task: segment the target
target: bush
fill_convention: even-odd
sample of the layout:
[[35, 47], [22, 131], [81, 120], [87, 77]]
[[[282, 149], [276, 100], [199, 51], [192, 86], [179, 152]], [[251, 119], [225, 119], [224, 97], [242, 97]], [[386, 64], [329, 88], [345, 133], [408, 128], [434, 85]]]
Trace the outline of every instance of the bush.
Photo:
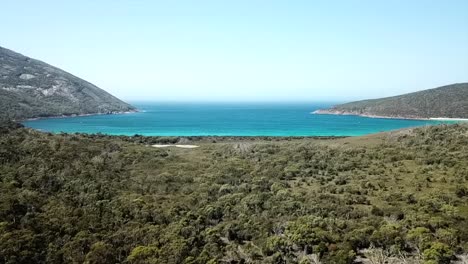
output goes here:
[[439, 263], [442, 264], [446, 263], [450, 263], [450, 260], [454, 258], [454, 253], [450, 248], [448, 245], [438, 242], [433, 242], [428, 249], [424, 250], [423, 255], [424, 260], [427, 261], [431, 261], [435, 263]]

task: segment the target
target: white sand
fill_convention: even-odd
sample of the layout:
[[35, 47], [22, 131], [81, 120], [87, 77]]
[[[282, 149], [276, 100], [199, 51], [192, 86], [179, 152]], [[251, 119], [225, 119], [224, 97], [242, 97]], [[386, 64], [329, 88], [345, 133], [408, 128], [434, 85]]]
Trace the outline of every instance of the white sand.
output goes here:
[[163, 145], [155, 144], [157, 145], [152, 145], [152, 147], [160, 148], [164, 148], [169, 147], [174, 145]]
[[440, 117], [438, 118], [428, 118], [431, 120], [446, 121], [468, 121], [468, 118], [450, 118]]
[[160, 148], [175, 147], [189, 149], [197, 148], [200, 146], [194, 145], [168, 145], [154, 144], [156, 145], [152, 145], [152, 147]]
[[176, 147], [181, 148], [186, 148], [190, 149], [194, 148], [198, 148], [200, 146], [194, 145], [175, 145]]

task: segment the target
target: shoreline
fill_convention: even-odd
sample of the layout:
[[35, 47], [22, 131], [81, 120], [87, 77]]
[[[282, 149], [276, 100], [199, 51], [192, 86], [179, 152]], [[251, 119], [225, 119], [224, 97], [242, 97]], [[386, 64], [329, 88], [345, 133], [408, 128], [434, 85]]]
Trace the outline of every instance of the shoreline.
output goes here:
[[294, 140], [308, 139], [325, 140], [329, 140], [347, 138], [351, 137], [364, 136], [362, 135], [322, 135], [324, 136], [316, 135], [293, 135], [289, 136], [285, 135], [278, 136], [266, 135], [250, 135], [252, 136], [244, 135], [198, 135], [153, 135], [131, 134], [110, 134], [99, 132], [94, 133], [80, 132], [53, 132], [29, 127], [25, 127], [42, 133], [61, 134], [73, 134], [85, 136], [94, 136], [98, 135], [101, 137], [131, 138], [149, 138], [165, 140], [187, 139], [191, 141], [202, 141], [206, 140], [211, 141], [215, 141], [219, 140], [224, 141], [232, 141], [243, 140], [247, 141], [264, 140], [271, 141]]
[[348, 115], [365, 117], [370, 118], [390, 119], [411, 120], [432, 121], [464, 121], [468, 122], [468, 118], [459, 118], [437, 117], [431, 117], [427, 118], [419, 117], [414, 117], [392, 116], [383, 116], [367, 114], [362, 114], [351, 112], [335, 110], [328, 110], [321, 109], [311, 112], [311, 114], [324, 115]]
[[36, 121], [34, 120], [52, 119], [68, 118], [79, 117], [92, 116], [105, 115], [115, 115], [126, 114], [137, 113], [141, 111], [137, 110], [127, 111], [116, 112], [102, 113], [97, 113], [81, 114], [61, 115], [53, 116], [35, 117], [22, 119], [18, 120], [14, 120], [15, 122]]
[[441, 121], [459, 121], [468, 122], [468, 118], [452, 118], [442, 117], [438, 117], [436, 118], [429, 118], [430, 120]]

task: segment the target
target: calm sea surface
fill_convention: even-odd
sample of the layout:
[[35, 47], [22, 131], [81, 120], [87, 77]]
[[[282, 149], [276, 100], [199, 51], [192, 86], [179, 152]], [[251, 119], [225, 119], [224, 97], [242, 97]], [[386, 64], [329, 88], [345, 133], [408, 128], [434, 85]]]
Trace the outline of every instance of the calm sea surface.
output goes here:
[[387, 119], [369, 118], [354, 116], [322, 115], [310, 114], [314, 110], [331, 106], [333, 104], [317, 103], [185, 103], [136, 102], [132, 103], [142, 112], [116, 115], [103, 115], [63, 118], [55, 118], [29, 121], [23, 122], [26, 126], [50, 132], [69, 132], [102, 133], [116, 135], [132, 135], [136, 134], [147, 135], [170, 136], [209, 135], [230, 136], [355, 136], [408, 127], [421, 126], [442, 123], [438, 121], [430, 121]]

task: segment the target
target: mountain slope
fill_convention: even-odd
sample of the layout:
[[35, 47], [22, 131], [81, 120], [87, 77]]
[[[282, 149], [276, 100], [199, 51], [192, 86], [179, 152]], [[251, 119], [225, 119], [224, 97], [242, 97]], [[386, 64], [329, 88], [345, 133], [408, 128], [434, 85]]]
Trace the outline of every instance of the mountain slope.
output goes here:
[[468, 83], [459, 83], [432, 89], [386, 98], [358, 101], [335, 106], [330, 109], [318, 110], [314, 113], [321, 114], [343, 114], [369, 116], [387, 117], [394, 118], [435, 118], [439, 117], [456, 118], [468, 118]]
[[0, 47], [0, 115], [7, 118], [16, 119], [70, 115], [115, 113], [118, 112], [135, 111], [134, 107], [122, 101], [96, 86], [62, 70], [37, 60], [22, 55], [7, 49]]

